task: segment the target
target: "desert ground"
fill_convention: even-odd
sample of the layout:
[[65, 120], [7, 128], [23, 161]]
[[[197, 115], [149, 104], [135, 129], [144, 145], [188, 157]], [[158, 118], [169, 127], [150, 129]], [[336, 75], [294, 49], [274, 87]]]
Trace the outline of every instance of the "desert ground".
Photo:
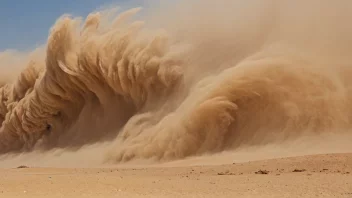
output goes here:
[[102, 198], [115, 197], [232, 197], [256, 197], [260, 198], [273, 197], [281, 198], [286, 197], [352, 197], [352, 154], [326, 154], [324, 155], [317, 155], [283, 158], [222, 165], [194, 166], [157, 166], [145, 168], [128, 168], [124, 167], [102, 168], [45, 168], [27, 167], [23, 165], [11, 168], [4, 168], [0, 170], [0, 197], [8, 198], [15, 197], [23, 198], [72, 197]]

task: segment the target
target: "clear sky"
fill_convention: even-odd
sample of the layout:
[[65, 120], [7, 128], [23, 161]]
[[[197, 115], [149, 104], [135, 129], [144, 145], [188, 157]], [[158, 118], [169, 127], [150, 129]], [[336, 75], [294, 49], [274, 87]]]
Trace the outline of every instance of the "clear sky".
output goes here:
[[85, 16], [99, 7], [112, 3], [121, 4], [129, 0], [0, 0], [0, 52], [6, 49], [26, 50], [42, 44], [46, 41], [50, 27], [54, 24], [55, 20], [63, 14], [68, 13], [77, 16]]

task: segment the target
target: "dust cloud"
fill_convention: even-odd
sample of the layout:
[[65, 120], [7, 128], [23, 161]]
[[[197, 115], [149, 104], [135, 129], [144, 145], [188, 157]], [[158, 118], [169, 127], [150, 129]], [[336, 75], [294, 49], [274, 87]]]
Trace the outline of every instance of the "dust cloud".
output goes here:
[[[350, 146], [336, 149], [338, 138], [345, 140], [351, 137], [352, 102], [352, 26], [348, 22], [352, 14], [352, 2], [347, 0], [335, 1], [319, 0], [297, 1], [257, 0], [245, 1], [237, 0], [227, 1], [193, 0], [189, 1], [176, 1], [150, 2], [147, 10], [135, 8], [120, 12], [112, 8], [90, 14], [85, 19], [64, 15], [58, 19], [50, 30], [47, 43], [39, 48], [27, 53], [8, 51], [0, 53], [0, 150], [2, 163], [41, 159], [43, 164], [80, 164], [84, 158], [90, 164], [113, 164], [138, 160], [165, 162], [184, 159], [188, 157], [226, 152], [231, 153], [248, 148], [272, 145], [280, 145], [280, 151], [290, 146], [290, 150], [295, 153], [292, 145], [302, 146], [296, 141], [305, 137], [316, 140], [329, 135], [321, 145], [332, 145], [334, 151], [350, 151]], [[336, 138], [334, 144], [328, 144], [332, 137]]]

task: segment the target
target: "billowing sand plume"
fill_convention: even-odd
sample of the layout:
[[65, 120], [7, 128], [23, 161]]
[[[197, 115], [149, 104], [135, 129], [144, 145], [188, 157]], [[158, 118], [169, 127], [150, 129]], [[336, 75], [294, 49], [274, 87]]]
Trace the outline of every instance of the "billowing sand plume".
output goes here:
[[[84, 145], [105, 141], [110, 145], [105, 151], [105, 162], [127, 161], [138, 158], [148, 158], [160, 160], [171, 160], [204, 153], [211, 153], [234, 149], [244, 145], [257, 145], [288, 140], [305, 135], [329, 133], [349, 133], [352, 115], [351, 99], [352, 51], [352, 27], [346, 21], [351, 17], [352, 3], [346, 0], [337, 2], [312, 0], [303, 2], [281, 1], [206, 1], [169, 2], [160, 8], [148, 10], [141, 22], [129, 20], [141, 10], [134, 8], [116, 16], [110, 11], [90, 14], [82, 24], [80, 19], [66, 15], [60, 18], [51, 29], [45, 50], [40, 49], [31, 54], [29, 60], [22, 63], [25, 67], [16, 79], [4, 79], [0, 91], [0, 153], [46, 150], [54, 148], [77, 149]], [[0, 59], [0, 64], [8, 64]]]

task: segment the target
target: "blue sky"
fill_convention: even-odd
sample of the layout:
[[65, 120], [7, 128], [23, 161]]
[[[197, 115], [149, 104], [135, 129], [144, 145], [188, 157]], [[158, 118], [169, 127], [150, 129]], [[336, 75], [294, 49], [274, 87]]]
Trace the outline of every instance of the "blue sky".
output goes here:
[[108, 4], [122, 4], [127, 2], [129, 0], [0, 0], [0, 52], [6, 49], [27, 50], [35, 47], [38, 45], [45, 43], [50, 27], [54, 24], [55, 20], [63, 14], [68, 13], [77, 16], [84, 16], [97, 9]]

